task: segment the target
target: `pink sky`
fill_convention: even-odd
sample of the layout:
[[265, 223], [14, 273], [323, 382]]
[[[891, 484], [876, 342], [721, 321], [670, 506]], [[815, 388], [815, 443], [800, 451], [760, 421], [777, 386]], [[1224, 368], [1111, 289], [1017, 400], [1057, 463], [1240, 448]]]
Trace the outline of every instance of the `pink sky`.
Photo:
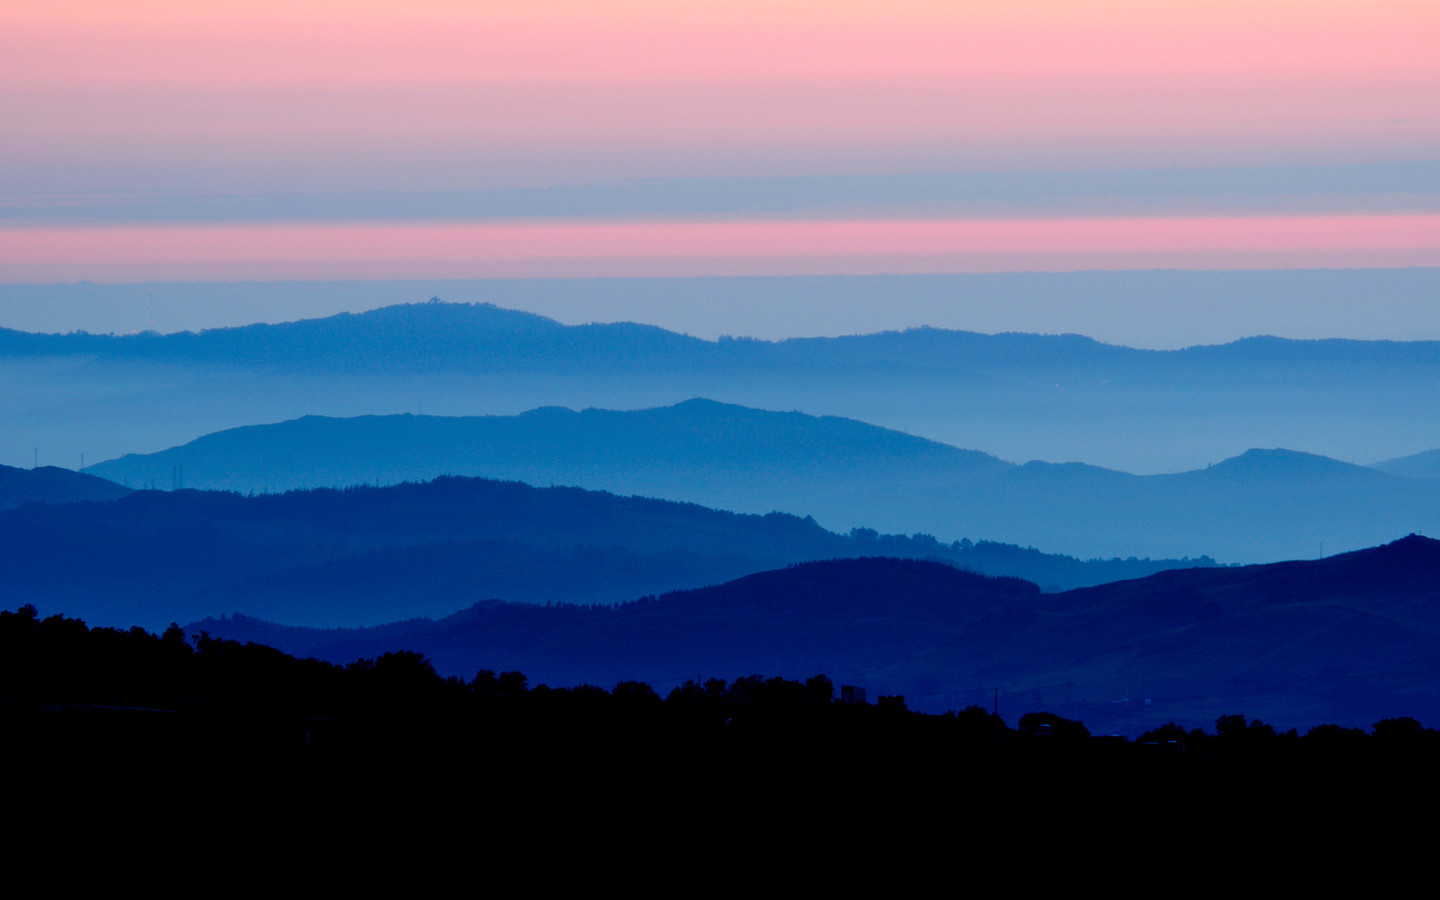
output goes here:
[[41, 282], [73, 278], [104, 281], [164, 280], [168, 276], [248, 280], [281, 279], [737, 274], [783, 274], [1171, 268], [1284, 268], [1368, 266], [1440, 266], [1440, 215], [1395, 215], [887, 221], [851, 221], [329, 224], [78, 227], [0, 230], [0, 281]]
[[[687, 177], [1352, 164], [1440, 159], [1440, 4], [1431, 0], [1262, 0], [923, 2], [469, 2], [137, 0], [122, 4], [70, 0], [41, 4], [0, 1], [0, 206], [24, 197], [212, 191], [261, 196], [268, 192], [431, 191]], [[936, 222], [848, 221], [845, 210], [813, 216], [831, 222], [763, 223], [741, 213], [735, 223], [570, 223], [208, 226], [187, 235], [162, 229], [30, 228], [11, 218], [0, 253], [0, 278], [369, 277], [388, 275], [857, 271], [1134, 266], [1436, 265], [1427, 217], [1383, 216], [1378, 206], [1345, 223], [1321, 210], [1315, 218], [993, 220]]]
[[687, 175], [965, 169], [1018, 163], [1022, 168], [1427, 158], [1440, 149], [1440, 3], [1403, 1], [1335, 2], [1016, 3], [684, 4], [180, 3], [139, 0], [121, 5], [91, 3], [15, 4], [0, 35], [0, 100], [9, 188], [25, 190], [23, 165], [42, 188], [98, 189], [128, 177], [164, 180], [167, 166], [300, 184], [321, 176], [321, 187], [449, 186]]

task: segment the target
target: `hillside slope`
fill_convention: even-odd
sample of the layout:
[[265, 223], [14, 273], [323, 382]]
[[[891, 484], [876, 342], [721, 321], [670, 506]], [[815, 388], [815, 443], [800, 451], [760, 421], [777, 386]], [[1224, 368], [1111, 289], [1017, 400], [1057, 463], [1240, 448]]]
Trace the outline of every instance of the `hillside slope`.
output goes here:
[[420, 616], [442, 616], [490, 597], [529, 603], [609, 604], [680, 588], [698, 587], [805, 560], [877, 554], [934, 558], [1000, 573], [1030, 572], [1047, 584], [1089, 584], [1184, 565], [1214, 565], [1210, 560], [1109, 561], [1088, 563], [990, 543], [944, 545], [924, 536], [886, 536], [872, 531], [843, 536], [823, 529], [812, 520], [784, 514], [742, 515], [686, 504], [568, 488], [535, 488], [518, 483], [444, 477], [425, 484], [305, 491], [249, 497], [231, 493], [138, 491], [111, 503], [27, 506], [0, 513], [0, 571], [5, 571], [5, 603], [65, 611], [94, 623], [162, 629], [169, 623], [236, 611], [290, 623], [328, 626], [374, 624]]
[[946, 544], [965, 537], [1032, 546], [1081, 558], [1213, 556], [1227, 562], [1267, 562], [1372, 546], [1411, 532], [1440, 530], [1440, 482], [1404, 478], [1310, 454], [1286, 450], [1254, 450], [1199, 470], [1170, 475], [1138, 476], [1081, 464], [1009, 463], [992, 456], [839, 417], [768, 411], [695, 399], [672, 406], [634, 411], [541, 409], [510, 417], [367, 416], [345, 419], [314, 417], [215, 433], [156, 454], [123, 456], [89, 470], [130, 486], [166, 486], [182, 471], [186, 486], [245, 492], [425, 480], [449, 474], [564, 485], [670, 499], [748, 513], [786, 512], [813, 516], [827, 528], [931, 533]]
[[1365, 727], [1386, 716], [1440, 717], [1440, 543], [1414, 535], [1387, 545], [1320, 560], [1238, 568], [1188, 569], [1058, 594], [1043, 594], [1025, 581], [986, 578], [921, 560], [870, 559], [817, 562], [750, 576], [716, 587], [677, 593], [604, 610], [483, 603], [439, 621], [419, 621], [360, 631], [288, 630], [243, 617], [195, 622], [190, 628], [338, 661], [403, 648], [424, 652], [444, 672], [515, 669], [539, 683], [608, 685], [634, 677], [664, 688], [694, 678], [824, 671], [840, 683], [864, 685], [873, 693], [902, 694], [918, 709], [956, 709], [973, 704], [1048, 709], [1082, 719], [1092, 728], [1135, 732], [1173, 720], [1199, 727], [1238, 709], [1284, 727], [1332, 723]]

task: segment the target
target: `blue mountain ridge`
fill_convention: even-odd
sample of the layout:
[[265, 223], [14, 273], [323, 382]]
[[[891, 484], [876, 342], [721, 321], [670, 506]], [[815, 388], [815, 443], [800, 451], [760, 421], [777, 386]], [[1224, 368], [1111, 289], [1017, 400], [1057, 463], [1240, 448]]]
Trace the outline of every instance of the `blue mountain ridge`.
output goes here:
[[89, 471], [132, 487], [172, 487], [180, 474], [186, 486], [246, 492], [425, 480], [449, 474], [564, 485], [676, 500], [747, 513], [785, 512], [813, 516], [827, 528], [930, 533], [946, 543], [965, 537], [1034, 546], [1079, 558], [1211, 556], [1234, 562], [1271, 561], [1372, 545], [1408, 532], [1440, 529], [1440, 483], [1398, 477], [1320, 456], [1282, 449], [1253, 450], [1203, 469], [1175, 474], [1139, 476], [1078, 463], [1012, 462], [841, 417], [767, 411], [698, 399], [666, 407], [629, 411], [542, 408], [516, 416], [447, 417], [417, 416], [313, 417], [216, 433], [156, 454], [127, 456], [95, 465]]

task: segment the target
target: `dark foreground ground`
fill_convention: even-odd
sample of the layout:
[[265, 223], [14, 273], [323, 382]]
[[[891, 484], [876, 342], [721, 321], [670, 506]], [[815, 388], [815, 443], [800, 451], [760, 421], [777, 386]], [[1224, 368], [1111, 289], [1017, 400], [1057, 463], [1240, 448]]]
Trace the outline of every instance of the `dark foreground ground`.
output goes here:
[[296, 659], [259, 645], [95, 628], [58, 616], [42, 620], [25, 610], [0, 614], [0, 716], [13, 860], [39, 846], [90, 861], [108, 854], [157, 860], [226, 857], [237, 872], [282, 860], [352, 878], [379, 864], [468, 869], [480, 877], [573, 888], [600, 879], [679, 888], [762, 876], [795, 889], [904, 883], [921, 871], [963, 880], [980, 871], [1049, 880], [1084, 871], [1133, 879], [1143, 873], [1289, 872], [1295, 877], [1345, 868], [1391, 870], [1424, 864], [1432, 840], [1440, 735], [1409, 719], [1385, 720], [1368, 731], [1327, 726], [1286, 734], [1236, 715], [1220, 719], [1212, 732], [1159, 729], [1137, 741], [1090, 736], [1082, 724], [1042, 713], [1026, 715], [1013, 727], [981, 709], [922, 716], [894, 703], [850, 705], [822, 675], [803, 682], [754, 676], [687, 684], [662, 698], [643, 683], [561, 690], [529, 685], [521, 673], [480, 671], [472, 680], [439, 678], [422, 656], [400, 653], [340, 666]]

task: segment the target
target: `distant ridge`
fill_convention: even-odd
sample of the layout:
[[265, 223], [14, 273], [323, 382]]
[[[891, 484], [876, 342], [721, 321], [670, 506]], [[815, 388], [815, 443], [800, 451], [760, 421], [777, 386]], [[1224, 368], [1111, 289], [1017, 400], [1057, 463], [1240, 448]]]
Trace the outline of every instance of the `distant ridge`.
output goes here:
[[1015, 465], [995, 457], [839, 417], [768, 411], [693, 399], [673, 406], [633, 411], [541, 409], [510, 417], [368, 416], [344, 419], [314, 417], [220, 432], [156, 454], [128, 456], [91, 466], [90, 471], [133, 487], [167, 486], [180, 468], [189, 486], [246, 492], [423, 480], [451, 474], [564, 485], [682, 501], [748, 513], [786, 512], [812, 516], [832, 530], [867, 528], [900, 533], [928, 532], [947, 544], [967, 536], [1036, 547], [1081, 558], [1212, 556], [1227, 562], [1274, 561], [1374, 545], [1411, 531], [1440, 530], [1440, 484], [1404, 479], [1324, 457], [1285, 449], [1252, 450], [1204, 469], [1169, 475], [1138, 476], [1076, 463]]
[[130, 490], [104, 478], [51, 466], [23, 469], [0, 465], [0, 511], [31, 502], [62, 503], [116, 499], [130, 493]]
[[1169, 351], [1141, 350], [1102, 343], [1080, 335], [988, 334], [926, 327], [834, 338], [704, 340], [633, 322], [569, 326], [536, 314], [501, 308], [488, 303], [466, 304], [431, 301], [277, 324], [261, 324], [166, 334], [102, 335], [85, 333], [39, 334], [0, 328], [0, 357], [85, 355], [109, 359], [208, 365], [254, 366], [360, 372], [527, 372], [723, 370], [835, 371], [874, 370], [962, 374], [976, 372], [1095, 369], [1182, 372], [1219, 366], [1302, 367], [1328, 366], [1409, 368], [1440, 363], [1440, 341], [1297, 340], [1263, 337]]
[[1406, 477], [1419, 478], [1440, 479], [1440, 449], [1433, 449], [1408, 456], [1388, 460], [1374, 464], [1372, 468], [1388, 474]]
[[1003, 574], [1028, 574], [1047, 585], [1069, 586], [1143, 575], [1178, 565], [1214, 565], [1207, 559], [1081, 561], [990, 542], [941, 544], [931, 537], [883, 535], [868, 531], [846, 536], [826, 531], [811, 519], [782, 514], [740, 515], [694, 505], [564, 487], [538, 488], [514, 482], [446, 477], [424, 484], [304, 491], [249, 497], [231, 493], [137, 491], [109, 503], [23, 506], [0, 514], [0, 562], [7, 606], [66, 607], [94, 624], [135, 624], [162, 630], [168, 623], [235, 611], [283, 622], [326, 626], [372, 624], [424, 616], [442, 616], [488, 598], [544, 603], [610, 604], [679, 588], [698, 587], [805, 560], [876, 555], [922, 557]]
[[749, 576], [717, 587], [674, 593], [604, 611], [483, 603], [441, 621], [401, 623], [384, 629], [323, 631], [279, 628], [245, 617], [201, 621], [188, 628], [269, 644], [296, 654], [342, 661], [403, 647], [429, 655], [443, 672], [519, 669], [536, 681], [559, 685], [641, 679], [663, 687], [691, 678], [750, 671], [793, 677], [794, 672], [823, 669], [839, 682], [867, 685], [875, 692], [903, 694], [915, 707], [944, 710], [989, 702], [998, 688], [1001, 704], [1051, 709], [1098, 726], [1134, 733], [1170, 720], [1200, 726], [1237, 707], [1282, 727], [1320, 721], [1363, 727], [1389, 716], [1440, 718], [1440, 542], [1413, 535], [1380, 547], [1317, 560], [1237, 568], [1188, 569], [1058, 594], [1042, 594], [1024, 581], [986, 578], [922, 560], [864, 559], [817, 562]]
[[[52, 447], [101, 459], [173, 446], [203, 434], [312, 414], [342, 417], [382, 413], [513, 414], [543, 406], [641, 410], [702, 396], [743, 406], [846, 417], [996, 454], [1005, 459], [1079, 459], [1121, 470], [1152, 473], [1196, 468], [1253, 447], [1297, 447], [1341, 458], [1383, 459], [1394, 447], [1440, 439], [1428, 399], [1440, 388], [1440, 342], [1251, 339], [1170, 351], [1137, 350], [1073, 335], [991, 334], [928, 328], [829, 338], [705, 340], [635, 323], [572, 325], [497, 306], [435, 303], [395, 306], [319, 319], [164, 335], [42, 335], [0, 330], [0, 405], [27, 413], [12, 422], [23, 447]], [[4, 463], [29, 463], [12, 447]]]
[[147, 333], [121, 336], [88, 334], [42, 335], [0, 329], [0, 356], [93, 355], [101, 358], [206, 365], [281, 367], [285, 369], [365, 372], [412, 371], [531, 371], [537, 368], [571, 371], [591, 367], [643, 367], [681, 355], [714, 352], [714, 344], [654, 327], [632, 324], [568, 326], [544, 317], [485, 304], [430, 303], [389, 306], [358, 314], [342, 313], [326, 318], [168, 334]]
[[664, 485], [732, 483], [738, 470], [768, 482], [804, 475], [839, 484], [892, 479], [895, 466], [917, 476], [947, 478], [992, 475], [1011, 467], [997, 458], [847, 419], [765, 411], [695, 398], [673, 406], [633, 411], [546, 407], [515, 416], [447, 417], [400, 415], [340, 419], [312, 416], [272, 425], [251, 426], [205, 436], [180, 447], [149, 455], [130, 455], [90, 467], [95, 474], [135, 486], [167, 486], [176, 465], [184, 465], [188, 485], [200, 489], [281, 491], [298, 488], [427, 480], [444, 475], [474, 475], [539, 483], [553, 481], [627, 493], [666, 495]]

